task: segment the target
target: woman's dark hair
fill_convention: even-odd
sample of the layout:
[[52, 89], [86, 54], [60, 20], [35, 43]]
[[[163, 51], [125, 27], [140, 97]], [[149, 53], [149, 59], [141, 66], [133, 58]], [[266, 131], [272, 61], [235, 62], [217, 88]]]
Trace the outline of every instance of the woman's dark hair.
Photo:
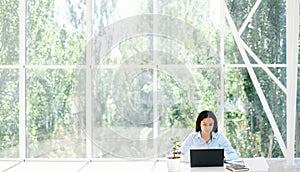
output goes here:
[[201, 129], [200, 125], [202, 120], [209, 117], [210, 119], [211, 117], [214, 121], [213, 132], [218, 132], [218, 124], [217, 119], [215, 115], [212, 111], [205, 110], [201, 112], [200, 112], [197, 118], [196, 122], [195, 131], [197, 132], [201, 131]]

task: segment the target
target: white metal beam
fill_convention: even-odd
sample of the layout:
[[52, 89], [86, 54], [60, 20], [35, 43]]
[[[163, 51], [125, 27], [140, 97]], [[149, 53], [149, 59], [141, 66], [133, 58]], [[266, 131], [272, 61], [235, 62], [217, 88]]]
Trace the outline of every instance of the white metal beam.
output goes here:
[[286, 158], [287, 162], [287, 166], [294, 167], [295, 145], [295, 135], [296, 115], [297, 87], [298, 55], [299, 23], [299, 0], [286, 0], [286, 13], [287, 11], [286, 18], [287, 23], [286, 26], [286, 32], [287, 46], [286, 50], [287, 66], [287, 99], [286, 103], [287, 113], [287, 154]]
[[20, 21], [19, 28], [20, 32], [19, 33], [19, 50], [20, 48], [19, 55], [19, 104], [20, 102], [19, 108], [20, 106], [19, 115], [19, 158], [24, 159], [26, 158], [26, 106], [26, 91], [25, 87], [26, 79], [25, 81], [26, 76], [25, 73], [26, 45], [25, 40], [26, 10], [26, 2], [21, 0], [20, 2], [19, 0], [19, 23]]
[[91, 160], [92, 156], [92, 138], [93, 140], [92, 133], [92, 83], [92, 56], [92, 47], [90, 46], [93, 46], [90, 42], [92, 38], [92, 12], [93, 12], [92, 8], [92, 4], [91, 0], [86, 0], [86, 18], [87, 22], [86, 31], [86, 78], [86, 100], [86, 115], [85, 113], [86, 119], [86, 158]]
[[261, 0], [257, 0], [256, 2], [249, 13], [247, 17], [243, 23], [239, 31], [239, 35], [241, 35], [245, 29], [247, 25], [256, 11], [261, 2]]
[[[153, 45], [154, 49], [153, 54], [153, 60], [155, 67], [153, 67], [153, 96], [152, 100], [153, 106], [153, 144], [155, 154], [156, 156], [159, 152], [158, 147], [158, 141], [159, 125], [159, 121], [156, 119], [159, 119], [158, 104], [158, 69], [159, 61], [157, 55], [157, 39], [154, 35], [153, 37]], [[158, 1], [157, 0], [153, 0], [153, 14], [157, 14], [158, 5]], [[157, 23], [156, 18], [155, 16], [153, 19], [153, 32], [156, 33], [159, 28], [158, 27], [156, 24]]]
[[224, 131], [225, 127], [224, 126], [224, 122], [225, 104], [224, 106], [225, 98], [225, 60], [224, 35], [225, 26], [224, 9], [224, 1], [220, 1], [219, 9], [220, 11], [220, 49], [220, 54], [219, 52], [220, 58], [220, 70], [221, 68], [220, 79], [221, 96], [220, 103], [221, 107], [220, 118], [220, 127], [221, 131]]

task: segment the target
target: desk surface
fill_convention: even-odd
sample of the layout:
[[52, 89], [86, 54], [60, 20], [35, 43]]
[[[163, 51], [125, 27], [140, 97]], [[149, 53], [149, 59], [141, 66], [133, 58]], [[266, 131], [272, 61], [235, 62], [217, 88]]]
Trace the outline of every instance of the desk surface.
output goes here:
[[[38, 172], [42, 171], [45, 172], [61, 171], [68, 172], [104, 172], [142, 172], [168, 172], [167, 166], [167, 162], [163, 160], [157, 161], [108, 161], [76, 162], [68, 162], [60, 161], [46, 162], [42, 162], [24, 161], [0, 162], [0, 171], [13, 172], [25, 172], [23, 171]], [[264, 158], [251, 158], [249, 159], [243, 159], [246, 166], [250, 168], [250, 172], [268, 172], [268, 167]], [[224, 168], [226, 167], [211, 167], [191, 168], [189, 163], [185, 162], [181, 162], [180, 167], [180, 172], [230, 172]]]
[[[204, 172], [202, 171], [209, 172], [228, 172], [230, 171], [225, 168], [225, 164], [224, 167], [200, 167], [194, 168], [196, 167], [191, 168], [189, 163], [185, 162], [181, 162], [180, 167], [180, 172]], [[245, 159], [244, 162], [246, 166], [250, 169], [249, 172], [268, 172], [268, 167], [264, 161], [264, 159], [255, 159], [257, 160], [250, 159], [252, 160]], [[164, 172], [168, 171], [167, 168], [166, 163], [164, 162], [158, 162], [155, 166], [156, 168], [152, 171], [157, 172]]]
[[[268, 164], [264, 158], [247, 158], [243, 160], [247, 168], [248, 167], [250, 169], [249, 172], [268, 172], [269, 170]], [[180, 172], [201, 172], [205, 171], [210, 172], [228, 172], [230, 171], [225, 168], [225, 164], [224, 167], [205, 167], [191, 168], [189, 163], [185, 162], [181, 162], [180, 167]], [[158, 162], [156, 165], [156, 169], [153, 171], [157, 172], [168, 171], [165, 162]]]
[[[229, 172], [229, 171], [225, 169], [225, 165], [224, 167], [195, 167], [191, 168], [189, 163], [185, 162], [181, 162], [180, 167], [180, 172]], [[158, 162], [156, 165], [156, 169], [152, 170], [155, 172], [168, 172], [166, 163], [162, 162]]]

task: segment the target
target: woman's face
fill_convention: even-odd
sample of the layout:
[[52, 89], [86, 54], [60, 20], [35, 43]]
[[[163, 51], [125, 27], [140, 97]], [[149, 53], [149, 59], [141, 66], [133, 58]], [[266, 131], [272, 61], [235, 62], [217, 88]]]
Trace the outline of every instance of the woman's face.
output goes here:
[[201, 121], [200, 125], [202, 133], [209, 134], [212, 132], [214, 125], [214, 120], [212, 118], [208, 117], [209, 118], [205, 118]]

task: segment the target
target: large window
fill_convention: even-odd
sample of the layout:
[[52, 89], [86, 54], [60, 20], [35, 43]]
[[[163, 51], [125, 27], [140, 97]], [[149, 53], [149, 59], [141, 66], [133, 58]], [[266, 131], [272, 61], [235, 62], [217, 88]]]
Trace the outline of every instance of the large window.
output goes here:
[[[286, 30], [286, 5], [284, 0], [272, 1], [230, 1], [208, 0], [183, 1], [109, 0], [82, 0], [70, 1], [52, 0], [44, 1], [34, 0], [18, 1], [1, 1], [0, 10], [0, 56], [0, 125], [0, 150], [1, 158], [153, 158], [165, 156], [170, 150], [171, 138], [178, 135], [182, 141], [194, 128], [195, 119], [201, 110], [209, 109], [215, 112], [219, 120], [220, 130], [224, 132], [241, 157], [283, 157], [282, 145], [287, 144], [287, 97], [285, 89], [287, 85]], [[296, 157], [300, 156], [299, 136], [296, 136]], [[297, 122], [296, 131], [300, 129]], [[298, 104], [296, 112], [300, 111]]]

